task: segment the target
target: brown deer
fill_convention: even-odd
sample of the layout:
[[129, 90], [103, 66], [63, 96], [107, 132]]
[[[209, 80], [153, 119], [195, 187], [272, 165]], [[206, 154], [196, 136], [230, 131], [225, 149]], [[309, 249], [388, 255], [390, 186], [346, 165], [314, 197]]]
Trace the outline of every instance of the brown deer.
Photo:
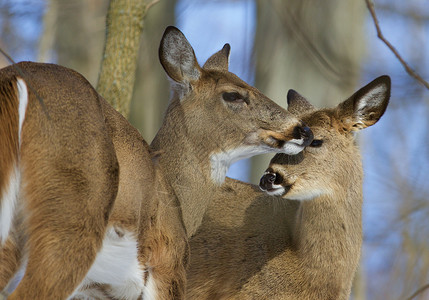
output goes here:
[[[15, 275], [24, 272], [22, 280], [8, 299], [67, 299], [80, 285], [83, 290], [90, 284], [110, 285], [105, 294], [112, 297], [136, 299], [142, 294], [150, 293], [154, 281], [161, 295], [170, 293], [183, 294], [184, 286], [184, 263], [187, 241], [178, 206], [174, 197], [170, 197], [159, 170], [154, 166], [148, 145], [137, 131], [99, 95], [81, 75], [71, 70], [55, 65], [26, 62], [10, 66], [0, 71], [0, 105], [1, 109], [0, 124], [2, 155], [0, 170], [1, 220], [0, 287], [2, 291]], [[152, 265], [156, 265], [158, 272], [152, 272]], [[42, 99], [45, 109], [37, 100]], [[158, 261], [162, 251], [163, 261]]]
[[228, 71], [229, 44], [211, 57], [202, 68], [197, 63], [193, 49], [179, 29], [169, 26], [162, 37], [159, 53], [162, 65], [173, 82], [173, 97], [161, 129], [150, 149], [141, 136], [127, 121], [100, 97], [83, 77], [74, 71], [55, 65], [24, 62], [0, 70], [0, 137], [1, 143], [0, 174], [0, 244], [0, 290], [8, 291], [13, 277], [23, 273], [23, 278], [8, 299], [140, 299], [181, 299], [184, 295], [187, 252], [187, 239], [197, 228], [208, 204], [208, 192], [221, 188], [229, 163], [258, 153], [273, 152], [298, 153], [312, 141], [312, 133], [301, 121]]
[[187, 273], [188, 281], [187, 299], [298, 299], [302, 300], [327, 299], [348, 299], [354, 275], [359, 262], [362, 239], [361, 213], [362, 207], [362, 180], [363, 174], [359, 152], [354, 139], [354, 132], [375, 124], [384, 113], [390, 96], [390, 77], [382, 76], [367, 85], [336, 107], [328, 109], [317, 109], [292, 89], [288, 94], [288, 110], [308, 124], [313, 132], [314, 140], [304, 151], [296, 155], [276, 154], [260, 182], [260, 188], [267, 193], [260, 192], [258, 187], [230, 179], [225, 180], [223, 191], [213, 196], [201, 226], [190, 241], [191, 255], [190, 265]]

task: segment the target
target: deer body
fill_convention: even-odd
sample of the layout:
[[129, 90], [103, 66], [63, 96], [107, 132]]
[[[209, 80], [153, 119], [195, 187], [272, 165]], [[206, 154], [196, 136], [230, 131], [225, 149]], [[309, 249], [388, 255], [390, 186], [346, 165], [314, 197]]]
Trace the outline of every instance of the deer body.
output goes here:
[[[215, 193], [222, 185], [228, 165], [235, 160], [260, 153], [273, 152], [297, 153], [312, 141], [312, 133], [302, 122], [228, 71], [229, 44], [213, 55], [202, 68], [198, 65], [192, 48], [179, 29], [170, 26], [164, 34], [160, 48], [160, 61], [173, 83], [173, 98], [166, 115], [164, 123], [150, 149], [136, 130], [98, 95], [84, 78], [75, 72], [55, 65], [24, 63], [1, 70], [2, 105], [11, 105], [1, 119], [0, 133], [10, 139], [6, 153], [10, 158], [1, 161], [0, 175], [1, 215], [0, 289], [4, 289], [20, 268], [25, 275], [9, 299], [112, 299], [147, 299], [179, 299], [184, 297], [187, 250], [187, 238], [195, 232], [201, 221], [210, 199], [206, 193]], [[24, 114], [19, 111], [21, 91], [18, 85], [21, 81], [28, 89], [28, 104]], [[47, 111], [37, 102], [37, 97], [42, 98]], [[10, 229], [3, 229], [5, 223]]]
[[292, 91], [288, 95], [289, 111], [300, 117], [313, 130], [314, 140], [304, 151], [296, 155], [276, 154], [261, 180], [260, 188], [269, 194], [261, 192], [258, 187], [235, 180], [226, 179], [223, 191], [213, 196], [201, 226], [189, 242], [192, 255], [188, 272], [188, 299], [348, 299], [354, 275], [358, 265], [362, 240], [362, 170], [360, 157], [352, 132], [372, 125], [381, 117], [387, 105], [390, 93], [390, 80], [385, 76], [374, 80], [336, 108], [317, 110], [298, 94]]
[[[271, 152], [298, 153], [311, 142], [312, 133], [302, 122], [269, 99], [255, 88], [250, 86], [233, 74], [228, 71], [228, 64], [230, 48], [227, 43], [219, 52], [212, 55], [201, 68], [198, 63], [192, 48], [183, 35], [174, 28], [168, 27], [160, 47], [160, 60], [172, 83], [173, 95], [162, 126], [151, 144], [151, 149], [160, 153], [158, 161], [161, 170], [180, 203], [185, 227], [188, 237], [194, 234], [201, 222], [212, 195], [217, 193], [222, 187], [228, 167], [234, 161], [258, 154]], [[174, 44], [177, 50], [166, 53], [165, 48]]]
[[[84, 276], [101, 244], [112, 206], [117, 193], [118, 177], [118, 164], [108, 126], [101, 110], [102, 100], [80, 75], [70, 70], [52, 65], [22, 63], [1, 70], [1, 102], [2, 112], [1, 121], [2, 159], [0, 188], [1, 202], [2, 250], [0, 277], [3, 289], [17, 267], [27, 260], [26, 274], [17, 290], [11, 295], [9, 299], [64, 298]], [[82, 252], [88, 255], [78, 255], [75, 262], [80, 268], [61, 262]], [[36, 97], [42, 98], [48, 114], [42, 109]], [[54, 284], [61, 283], [63, 292]], [[23, 79], [19, 70], [24, 74]]]
[[[75, 72], [59, 66], [33, 63], [21, 63], [2, 70], [2, 108], [10, 104], [13, 108], [2, 115], [2, 122], [7, 122], [9, 116], [12, 120], [11, 132], [4, 130], [3, 134], [17, 140], [1, 153], [14, 154], [14, 158], [2, 161], [2, 191], [9, 191], [2, 198], [2, 242], [0, 268], [0, 289], [4, 289], [19, 269], [26, 271], [22, 281], [8, 299], [65, 299], [80, 287], [77, 297], [91, 285], [98, 284], [108, 287], [102, 295], [136, 299], [145, 293], [152, 293], [167, 299], [171, 294], [178, 295], [184, 292], [184, 260], [186, 253], [186, 238], [178, 206], [170, 195], [158, 169], [153, 165], [149, 147], [135, 129], [103, 99], [98, 95], [84, 78]], [[28, 99], [25, 115], [13, 109], [21, 98]], [[18, 129], [12, 122], [16, 115], [24, 119]], [[46, 114], [35, 97], [41, 97], [46, 108]]]

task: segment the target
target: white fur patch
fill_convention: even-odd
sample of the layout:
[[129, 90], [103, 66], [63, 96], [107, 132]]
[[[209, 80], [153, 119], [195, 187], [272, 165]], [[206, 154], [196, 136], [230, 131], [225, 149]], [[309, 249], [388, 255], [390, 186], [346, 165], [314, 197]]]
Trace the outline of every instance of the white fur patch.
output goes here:
[[21, 145], [21, 133], [24, 120], [28, 104], [28, 93], [26, 84], [24, 80], [18, 77], [17, 82], [18, 93], [19, 103], [19, 111], [18, 109], [19, 115], [19, 132], [18, 130], [19, 138], [19, 145]]
[[261, 190], [269, 195], [274, 196], [282, 196], [285, 192], [285, 188], [283, 186], [279, 185], [272, 185], [272, 186], [271, 190], [264, 190], [261, 188], [260, 188]]
[[387, 91], [387, 89], [386, 85], [382, 84], [380, 84], [372, 89], [362, 96], [362, 98], [358, 101], [356, 111], [358, 113], [364, 110], [369, 107], [378, 107], [383, 100], [385, 95]]
[[6, 241], [10, 230], [12, 225], [13, 219], [15, 212], [16, 203], [19, 195], [20, 182], [21, 178], [20, 173], [17, 167], [13, 167], [8, 179], [9, 180], [7, 184], [4, 189], [0, 199], [1, 203], [0, 210], [0, 245], [3, 245]]
[[290, 155], [295, 155], [301, 152], [304, 148], [302, 145], [304, 144], [304, 139], [294, 139], [285, 143], [281, 151], [277, 151]]
[[153, 277], [151, 269], [150, 268], [145, 272], [148, 272], [147, 279], [143, 293], [143, 298], [144, 300], [148, 300], [157, 299], [156, 283]]
[[231, 164], [237, 161], [258, 155], [267, 153], [280, 152], [292, 155], [298, 154], [300, 152], [305, 148], [301, 145], [304, 143], [303, 139], [296, 139], [286, 142], [282, 149], [277, 149], [264, 145], [249, 145], [243, 146], [233, 149], [219, 152], [215, 152], [211, 154], [210, 158], [211, 168], [211, 178], [214, 182], [218, 184], [222, 184], [225, 180], [226, 174]]
[[211, 177], [214, 182], [218, 184], [222, 184], [224, 182], [226, 174], [231, 164], [239, 160], [251, 157], [256, 155], [273, 152], [273, 149], [267, 146], [257, 146], [251, 145], [249, 146], [243, 146], [233, 149], [216, 153], [212, 153], [210, 157], [211, 169]]
[[85, 287], [95, 283], [111, 285], [108, 294], [115, 298], [122, 299], [138, 299], [144, 290], [143, 276], [144, 272], [137, 259], [137, 242], [133, 234], [129, 232], [125, 232], [118, 234], [114, 227], [109, 227], [106, 233], [103, 241], [103, 245], [96, 258], [86, 277], [74, 294], [70, 298], [74, 297], [75, 294], [82, 298], [85, 293]]
[[328, 192], [320, 189], [308, 189], [300, 193], [294, 195], [292, 191], [291, 195], [287, 194], [283, 197], [286, 198], [290, 200], [307, 201], [312, 200], [327, 193]]
[[285, 189], [283, 186], [279, 185], [273, 185], [271, 190], [267, 191], [262, 189], [261, 190], [271, 196], [282, 196], [287, 199], [291, 200], [304, 201], [308, 201], [327, 193], [323, 191], [318, 189], [309, 190], [305, 190], [307, 191], [301, 193], [295, 194], [294, 194], [292, 190], [291, 193], [286, 193], [285, 195]]

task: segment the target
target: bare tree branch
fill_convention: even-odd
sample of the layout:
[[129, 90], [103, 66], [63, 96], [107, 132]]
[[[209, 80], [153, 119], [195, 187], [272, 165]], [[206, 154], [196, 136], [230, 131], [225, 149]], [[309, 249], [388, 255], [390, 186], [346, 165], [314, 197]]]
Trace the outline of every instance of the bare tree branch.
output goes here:
[[[27, 77], [19, 67], [17, 67], [15, 62], [11, 56], [5, 51], [0, 47], [0, 53], [5, 56], [7, 60], [11, 63], [18, 72], [20, 76], [24, 79], [28, 78]], [[45, 105], [43, 99], [32, 86], [32, 85], [27, 83], [28, 88], [34, 93], [41, 106], [43, 111], [44, 111], [48, 118], [49, 119], [50, 117]]]
[[425, 285], [420, 288], [409, 297], [405, 300], [410, 300], [414, 299], [417, 295], [423, 292], [427, 289], [429, 288], [429, 284], [427, 284]]
[[6, 58], [10, 63], [15, 64], [15, 62], [7, 52], [5, 51], [0, 47], [0, 53], [6, 57]]
[[390, 3], [379, 3], [381, 4], [377, 4], [377, 9], [402, 16], [408, 18], [412, 21], [420, 22], [424, 22], [429, 21], [429, 15], [423, 13], [417, 9], [415, 8], [406, 7], [406, 8], [400, 7], [402, 8], [397, 8], [393, 5]]
[[418, 81], [422, 84], [428, 89], [429, 89], [429, 83], [419, 76], [405, 61], [400, 55], [396, 49], [384, 36], [381, 31], [374, 7], [374, 3], [370, 0], [365, 0], [366, 3], [371, 15], [374, 22], [374, 24], [376, 28], [378, 38], [383, 41], [390, 50], [391, 50], [401, 63], [405, 69], [407, 73]]

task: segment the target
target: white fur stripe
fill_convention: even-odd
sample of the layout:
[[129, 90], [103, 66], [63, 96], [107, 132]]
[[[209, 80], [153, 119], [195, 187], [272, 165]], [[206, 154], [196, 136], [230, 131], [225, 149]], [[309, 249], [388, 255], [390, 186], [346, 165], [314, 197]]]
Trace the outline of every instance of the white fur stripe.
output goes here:
[[146, 300], [153, 300], [157, 299], [156, 283], [153, 277], [152, 271], [150, 267], [149, 269], [145, 271], [148, 272], [147, 279], [144, 287], [143, 294], [143, 299]]
[[28, 103], [28, 92], [26, 84], [24, 80], [18, 77], [17, 82], [18, 91], [19, 107], [19, 111], [18, 109], [19, 115], [19, 127], [18, 132], [19, 136], [19, 145], [21, 145], [21, 133], [23, 124], [25, 117], [26, 112]]
[[[4, 244], [6, 242], [12, 223], [19, 191], [20, 183], [20, 173], [16, 164], [19, 162], [14, 162], [15, 165], [9, 175], [8, 181], [3, 191], [0, 199], [1, 203], [0, 210], [0, 244]], [[21, 144], [21, 132], [28, 104], [28, 92], [26, 84], [23, 79], [19, 78], [17, 80], [18, 97], [19, 105], [18, 109], [19, 121], [18, 135], [19, 143], [19, 147]]]
[[8, 182], [1, 196], [0, 219], [0, 245], [3, 245], [6, 241], [12, 224], [14, 213], [19, 191], [20, 183], [20, 173], [15, 165], [9, 175]]

